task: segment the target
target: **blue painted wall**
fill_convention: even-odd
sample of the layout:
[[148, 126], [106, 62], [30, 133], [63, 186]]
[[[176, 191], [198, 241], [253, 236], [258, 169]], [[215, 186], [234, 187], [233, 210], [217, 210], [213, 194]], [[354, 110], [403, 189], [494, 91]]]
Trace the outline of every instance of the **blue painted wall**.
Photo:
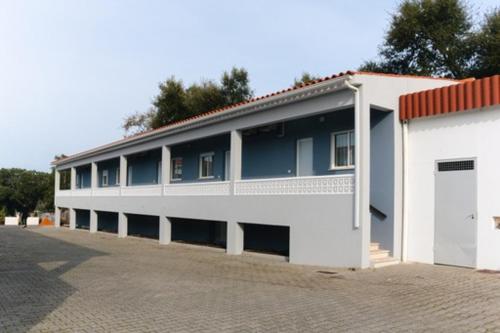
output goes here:
[[[172, 158], [181, 157], [183, 158], [182, 182], [209, 181], [217, 181], [224, 180], [225, 168], [225, 152], [230, 149], [230, 134], [208, 138], [171, 147], [171, 154]], [[199, 179], [199, 162], [200, 154], [214, 151], [214, 179]]]
[[98, 186], [102, 188], [102, 178], [103, 170], [108, 170], [108, 186], [119, 186], [116, 182], [117, 177], [116, 179], [117, 170], [120, 166], [120, 162], [119, 158], [116, 159], [108, 160], [100, 162], [97, 163], [98, 167]]
[[78, 180], [79, 178], [79, 183], [77, 180], [77, 188], [90, 188], [91, 186], [91, 166], [89, 165], [84, 165], [86, 166], [81, 166], [76, 168], [76, 176]]
[[312, 137], [314, 155], [313, 166], [315, 175], [323, 175], [343, 173], [348, 173], [353, 171], [330, 171], [330, 148], [331, 132], [354, 129], [354, 114], [352, 109], [349, 109], [286, 122], [284, 126], [284, 136], [280, 137], [280, 129], [266, 133], [245, 133], [243, 140], [242, 171], [242, 178], [248, 179], [257, 178], [292, 177], [296, 175], [296, 150], [297, 140], [304, 138]]
[[[150, 185], [158, 183], [158, 164], [161, 160], [161, 149], [157, 149], [138, 154], [131, 155], [127, 157], [128, 171], [132, 170], [132, 174], [131, 183], [128, 184], [128, 186], [140, 185]], [[127, 180], [130, 178], [127, 176]]]
[[[312, 137], [314, 154], [313, 167], [314, 175], [323, 175], [352, 173], [353, 170], [330, 171], [331, 133], [341, 131], [354, 129], [354, 113], [352, 109], [348, 109], [285, 122], [283, 131], [281, 124], [271, 127], [247, 130], [243, 132], [242, 173], [242, 179], [262, 178], [291, 177], [296, 176], [296, 150], [297, 140]], [[183, 157], [183, 173], [181, 182], [216, 181], [224, 180], [225, 168], [225, 152], [230, 149], [230, 133], [227, 134], [195, 141], [174, 146], [171, 149], [172, 158]], [[149, 184], [156, 184], [158, 177], [158, 163], [161, 159], [161, 150], [155, 150], [139, 155], [133, 155], [128, 158], [128, 163], [133, 169], [132, 185]], [[214, 179], [199, 179], [199, 158], [201, 153], [214, 152]], [[372, 119], [372, 129], [381, 120], [382, 116], [377, 114]]]

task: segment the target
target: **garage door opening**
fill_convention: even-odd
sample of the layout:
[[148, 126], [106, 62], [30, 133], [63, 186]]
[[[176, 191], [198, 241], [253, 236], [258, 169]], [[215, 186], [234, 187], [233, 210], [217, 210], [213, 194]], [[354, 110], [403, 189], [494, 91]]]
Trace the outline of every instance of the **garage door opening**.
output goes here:
[[289, 226], [279, 226], [245, 223], [243, 224], [244, 232], [244, 250], [247, 251], [281, 255], [289, 257]]
[[90, 211], [88, 210], [75, 209], [75, 214], [76, 218], [75, 223], [76, 228], [81, 229], [89, 230], [90, 226]]
[[70, 212], [68, 208], [62, 208], [61, 206], [60, 211], [60, 226], [63, 227], [68, 227], [69, 229], [70, 223]]
[[141, 237], [155, 239], [159, 239], [159, 217], [157, 216], [145, 215], [127, 214], [128, 219], [128, 235], [131, 236]]
[[97, 226], [99, 231], [113, 233], [118, 233], [118, 213], [113, 212], [109, 212], [99, 211], [98, 213], [97, 211], [98, 221]]
[[201, 220], [177, 218], [169, 218], [172, 224], [172, 240], [174, 241], [195, 244], [208, 246], [221, 247], [226, 248], [226, 233], [227, 231], [225, 222], [205, 220]]

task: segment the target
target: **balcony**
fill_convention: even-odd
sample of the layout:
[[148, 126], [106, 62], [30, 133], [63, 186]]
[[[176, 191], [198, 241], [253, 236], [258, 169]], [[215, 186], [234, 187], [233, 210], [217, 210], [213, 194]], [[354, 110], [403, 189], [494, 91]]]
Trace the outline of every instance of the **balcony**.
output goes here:
[[150, 185], [119, 187], [98, 188], [92, 189], [61, 190], [56, 192], [56, 196], [63, 197], [71, 196], [76, 197], [92, 196], [96, 197], [119, 196], [137, 196], [141, 197], [156, 196], [229, 196], [233, 193], [238, 196], [273, 195], [333, 195], [354, 194], [354, 175], [332, 175], [329, 176], [293, 177], [283, 178], [257, 179], [236, 181], [233, 185], [228, 181], [185, 183], [158, 185]]

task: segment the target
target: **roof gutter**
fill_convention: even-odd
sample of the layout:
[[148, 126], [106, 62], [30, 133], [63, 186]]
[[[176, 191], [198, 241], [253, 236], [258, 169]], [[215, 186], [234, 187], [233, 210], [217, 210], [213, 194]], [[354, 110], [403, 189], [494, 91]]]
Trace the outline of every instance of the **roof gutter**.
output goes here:
[[355, 161], [354, 165], [355, 173], [354, 214], [354, 228], [359, 229], [360, 225], [360, 190], [361, 184], [359, 180], [360, 178], [360, 172], [361, 152], [359, 148], [359, 145], [361, 141], [361, 128], [360, 124], [361, 118], [360, 111], [360, 96], [359, 89], [353, 85], [347, 80], [345, 83], [346, 88], [350, 89], [354, 94], [354, 107], [355, 127], [354, 131], [355, 141]]

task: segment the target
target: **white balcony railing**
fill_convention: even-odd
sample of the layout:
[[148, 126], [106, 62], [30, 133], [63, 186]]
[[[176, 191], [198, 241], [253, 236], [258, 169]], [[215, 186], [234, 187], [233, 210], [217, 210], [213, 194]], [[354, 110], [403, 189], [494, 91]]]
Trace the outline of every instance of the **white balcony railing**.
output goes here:
[[121, 195], [124, 196], [161, 196], [162, 194], [162, 185], [141, 185], [139, 186], [131, 186], [123, 187], [121, 190]]
[[218, 182], [184, 183], [172, 184], [168, 184], [164, 185], [164, 195], [169, 196], [200, 196], [223, 195], [230, 195], [230, 181], [216, 181]]
[[[331, 195], [354, 194], [354, 175], [335, 175], [330, 176], [295, 177], [283, 178], [242, 180], [234, 182], [234, 195]], [[226, 181], [183, 183], [160, 185], [150, 185], [88, 189], [66, 190], [60, 190], [56, 192], [56, 196], [60, 197], [79, 196], [163, 196], [226, 196], [231, 195], [231, 182]]]
[[102, 187], [96, 188], [92, 190], [92, 195], [95, 196], [119, 196], [121, 195], [121, 191], [119, 186], [115, 186], [111, 187]]
[[351, 175], [335, 175], [333, 176], [292, 177], [288, 178], [262, 179], [236, 181], [234, 195], [299, 195], [348, 194], [354, 193], [354, 177]]

